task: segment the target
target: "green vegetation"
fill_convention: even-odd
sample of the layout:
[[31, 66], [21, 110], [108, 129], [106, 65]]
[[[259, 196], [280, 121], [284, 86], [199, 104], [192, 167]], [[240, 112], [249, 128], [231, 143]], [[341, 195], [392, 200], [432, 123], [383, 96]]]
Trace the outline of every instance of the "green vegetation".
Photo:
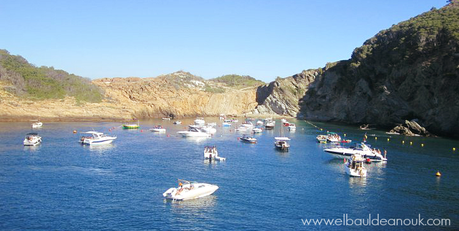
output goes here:
[[66, 96], [73, 96], [77, 101], [94, 102], [99, 102], [103, 99], [103, 95], [100, 89], [91, 83], [89, 79], [83, 78], [66, 72], [61, 70], [56, 70], [52, 67], [36, 67], [26, 61], [23, 57], [19, 56], [10, 55], [8, 51], [4, 50], [0, 50], [0, 79], [13, 85], [13, 93], [19, 96], [38, 99], [60, 99]]
[[208, 85], [207, 84], [204, 90], [205, 92], [214, 93], [224, 93], [226, 92], [224, 88], [216, 87], [212, 87]]
[[265, 83], [252, 77], [248, 76], [244, 76], [232, 74], [233, 75], [226, 75], [216, 78], [209, 80], [212, 81], [226, 84], [230, 87], [242, 88], [249, 87], [254, 87], [259, 86], [265, 84]]

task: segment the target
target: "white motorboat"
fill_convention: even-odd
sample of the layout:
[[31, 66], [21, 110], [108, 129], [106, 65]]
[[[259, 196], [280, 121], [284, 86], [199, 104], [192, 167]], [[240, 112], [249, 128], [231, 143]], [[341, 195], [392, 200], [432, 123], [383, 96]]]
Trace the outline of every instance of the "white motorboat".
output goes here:
[[195, 125], [204, 126], [205, 124], [205, 120], [202, 118], [196, 118], [198, 119], [194, 120]]
[[293, 132], [294, 131], [296, 130], [296, 125], [293, 123], [289, 123], [288, 127], [289, 131]]
[[231, 121], [231, 122], [236, 123], [238, 122], [238, 119], [233, 118]]
[[211, 134], [203, 131], [200, 128], [196, 127], [190, 127], [188, 131], [182, 131], [176, 132], [181, 135], [183, 136], [181, 137], [211, 137]]
[[264, 124], [264, 122], [260, 120], [259, 119], [256, 123], [257, 126], [263, 126]]
[[215, 146], [211, 147], [210, 146], [206, 146], [204, 150], [204, 159], [212, 161], [225, 161], [226, 159], [227, 158], [220, 157], [218, 153], [217, 148]]
[[192, 182], [183, 180], [179, 180], [179, 186], [176, 188], [171, 188], [162, 194], [167, 199], [181, 201], [200, 198], [203, 197], [208, 196], [214, 193], [219, 187], [216, 185], [205, 183]]
[[150, 131], [155, 132], [161, 133], [165, 133], [166, 131], [166, 130], [163, 126], [159, 125], [156, 126], [150, 129]]
[[240, 141], [250, 143], [257, 143], [257, 139], [253, 137], [249, 136], [246, 134], [243, 135], [243, 136], [239, 138]]
[[171, 120], [171, 118], [169, 117], [166, 117], [162, 118], [162, 120]]
[[380, 153], [376, 150], [371, 149], [371, 147], [363, 142], [362, 143], [355, 145], [357, 146], [347, 148], [345, 147], [339, 146], [334, 148], [324, 149], [324, 151], [332, 154], [336, 157], [340, 158], [345, 157], [349, 157], [356, 154], [357, 155], [361, 155], [362, 157], [370, 159], [372, 161], [378, 162], [379, 161], [387, 161], [387, 158]]
[[316, 138], [319, 143], [327, 143], [328, 137], [325, 135], [318, 135]]
[[365, 160], [361, 155], [357, 154], [353, 155], [344, 163], [345, 170], [347, 174], [353, 177], [366, 177], [367, 173], [367, 171], [363, 164], [365, 161]]
[[262, 133], [263, 130], [261, 128], [255, 127], [257, 128], [253, 128], [252, 131], [254, 133]]
[[275, 137], [275, 140], [274, 144], [276, 148], [277, 149], [281, 151], [289, 151], [290, 146], [291, 145], [287, 142], [291, 140], [287, 137]]
[[236, 131], [241, 132], [250, 132], [251, 130], [251, 128], [246, 126], [241, 126], [243, 125], [239, 126], [236, 130]]
[[213, 126], [207, 125], [209, 126], [205, 126], [201, 127], [201, 130], [207, 133], [211, 134], [215, 134], [217, 130]]
[[249, 129], [253, 128], [254, 126], [252, 122], [248, 121], [247, 121], [243, 123], [242, 122], [241, 127], [245, 127]]
[[341, 138], [338, 134], [333, 132], [329, 132], [327, 135], [327, 140], [328, 142], [337, 143], [341, 142]]
[[175, 121], [174, 123], [175, 125], [179, 125], [183, 123], [180, 121]]
[[109, 144], [113, 142], [113, 141], [118, 138], [115, 136], [110, 136], [106, 135], [103, 133], [95, 131], [90, 131], [86, 132], [83, 132], [83, 134], [89, 134], [89, 136], [82, 136], [80, 139], [80, 143], [90, 145], [105, 144]]
[[32, 125], [32, 128], [41, 128], [43, 125], [43, 123], [39, 121], [36, 121], [38, 122], [34, 122]]
[[388, 131], [390, 132], [386, 132], [386, 134], [393, 135], [400, 135], [400, 133], [393, 131]]
[[42, 138], [36, 133], [27, 133], [23, 142], [24, 146], [35, 146], [41, 143], [42, 142]]
[[268, 121], [267, 123], [266, 121], [265, 128], [266, 130], [270, 130], [274, 129], [275, 125], [275, 121]]

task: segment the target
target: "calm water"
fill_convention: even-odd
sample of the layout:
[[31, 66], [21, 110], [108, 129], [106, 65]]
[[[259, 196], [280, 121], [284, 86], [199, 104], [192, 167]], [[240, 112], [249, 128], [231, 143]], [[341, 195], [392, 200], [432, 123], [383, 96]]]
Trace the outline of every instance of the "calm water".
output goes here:
[[[314, 138], [323, 132], [302, 121], [298, 121], [296, 133], [283, 132], [292, 139], [290, 153], [277, 152], [274, 148], [273, 137], [279, 135], [279, 120], [275, 131], [266, 131], [257, 136], [258, 144], [248, 144], [239, 142], [233, 128], [218, 128], [218, 132], [212, 138], [203, 140], [181, 138], [175, 134], [194, 120], [183, 120], [183, 125], [173, 125], [171, 121], [141, 121], [142, 130], [121, 130], [118, 123], [44, 123], [43, 128], [36, 130], [43, 138], [43, 144], [33, 148], [23, 147], [22, 142], [25, 134], [31, 131], [30, 123], [0, 123], [0, 229], [44, 229], [48, 230], [101, 229], [127, 230], [134, 229], [194, 229], [198, 230], [245, 229], [251, 230], [268, 229], [294, 230], [311, 228], [332, 229], [344, 227], [304, 226], [301, 219], [322, 218], [339, 219], [346, 213], [351, 218], [367, 218], [369, 214], [385, 218], [416, 219], [420, 213], [423, 218], [450, 218], [452, 225], [450, 229], [459, 229], [459, 150], [452, 152], [452, 147], [459, 149], [458, 141], [437, 138], [403, 137], [394, 136], [387, 141], [388, 136], [381, 131], [369, 131], [368, 141], [375, 147], [388, 150], [389, 163], [367, 165], [368, 175], [367, 179], [351, 178], [344, 173], [343, 160], [337, 159], [322, 151], [326, 145], [317, 143]], [[178, 178], [217, 184], [220, 188], [214, 195], [201, 199], [183, 202], [172, 202], [163, 200], [162, 193], [171, 187], [176, 187]], [[119, 138], [111, 145], [96, 147], [81, 146], [77, 141], [82, 134], [73, 134], [72, 130], [85, 131], [93, 129], [115, 135]], [[320, 128], [346, 134], [346, 139], [361, 140], [364, 133], [353, 127], [316, 123]], [[205, 145], [217, 145], [220, 155], [227, 158], [227, 162], [206, 164], [203, 159], [203, 150]], [[157, 134], [147, 131], [156, 124], [161, 124], [169, 130], [166, 134]], [[440, 179], [434, 176], [438, 169], [444, 174]], [[217, 118], [206, 118], [207, 122], [217, 122]], [[371, 229], [387, 229], [387, 227], [371, 227]], [[119, 127], [110, 132], [111, 127]]]

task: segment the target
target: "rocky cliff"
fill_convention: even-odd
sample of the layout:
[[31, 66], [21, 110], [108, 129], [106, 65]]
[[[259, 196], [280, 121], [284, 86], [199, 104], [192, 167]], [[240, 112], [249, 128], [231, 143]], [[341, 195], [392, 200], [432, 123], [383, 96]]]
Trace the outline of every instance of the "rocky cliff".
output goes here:
[[459, 57], [459, 5], [456, 1], [440, 9], [434, 9], [430, 11], [382, 31], [372, 38], [366, 41], [363, 46], [355, 49], [350, 60], [327, 64], [325, 68], [316, 70], [317, 74], [312, 75], [296, 93], [305, 93], [300, 97], [296, 98], [289, 94], [287, 88], [282, 83], [290, 81], [293, 85], [292, 77], [282, 80], [278, 80], [266, 86], [259, 88], [257, 97], [262, 105], [257, 108], [259, 112], [271, 111], [293, 115], [310, 120], [329, 121], [335, 121], [359, 124], [365, 123], [375, 125], [391, 127], [402, 123], [406, 120], [415, 120], [430, 131], [439, 135], [457, 136], [459, 132]]
[[[105, 78], [92, 81], [104, 92], [104, 99], [98, 103], [94, 103], [79, 101], [73, 97], [67, 96], [62, 99], [51, 99], [41, 100], [19, 97], [5, 90], [9, 84], [0, 83], [0, 104], [0, 120], [24, 120], [35, 119], [39, 117], [43, 120], [123, 120], [132, 119], [159, 118], [169, 116], [176, 117], [201, 116], [217, 116], [222, 113], [240, 115], [250, 112], [257, 105], [256, 98], [256, 87], [250, 87], [242, 89], [229, 87], [225, 84], [203, 79], [181, 71], [172, 74], [160, 76], [156, 78]], [[223, 93], [215, 93], [216, 89]]]

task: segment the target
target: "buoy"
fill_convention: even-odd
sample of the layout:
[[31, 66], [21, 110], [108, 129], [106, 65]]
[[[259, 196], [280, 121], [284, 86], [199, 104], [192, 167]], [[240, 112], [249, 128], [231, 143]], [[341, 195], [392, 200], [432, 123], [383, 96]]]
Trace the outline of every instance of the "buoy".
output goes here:
[[168, 135], [167, 133], [167, 137], [170, 137], [169, 133]]
[[412, 143], [414, 142], [410, 141], [410, 145], [414, 144]]
[[322, 127], [320, 130], [323, 131]]
[[143, 132], [143, 130], [140, 131]]
[[441, 176], [441, 173], [438, 171], [437, 170], [436, 176], [439, 177]]
[[453, 147], [453, 151], [456, 151], [456, 149], [457, 148]]
[[367, 158], [366, 161], [366, 163], [371, 163], [371, 159], [369, 158]]
[[375, 140], [377, 140], [377, 137], [375, 135]]
[[346, 137], [346, 134], [344, 134], [344, 137]]
[[390, 140], [390, 138], [387, 138], [388, 143]]
[[77, 130], [73, 130], [74, 135], [76, 132], [77, 134]]
[[402, 144], [406, 143], [404, 142], [406, 141], [402, 141]]
[[421, 147], [424, 147], [424, 144], [422, 142]]

